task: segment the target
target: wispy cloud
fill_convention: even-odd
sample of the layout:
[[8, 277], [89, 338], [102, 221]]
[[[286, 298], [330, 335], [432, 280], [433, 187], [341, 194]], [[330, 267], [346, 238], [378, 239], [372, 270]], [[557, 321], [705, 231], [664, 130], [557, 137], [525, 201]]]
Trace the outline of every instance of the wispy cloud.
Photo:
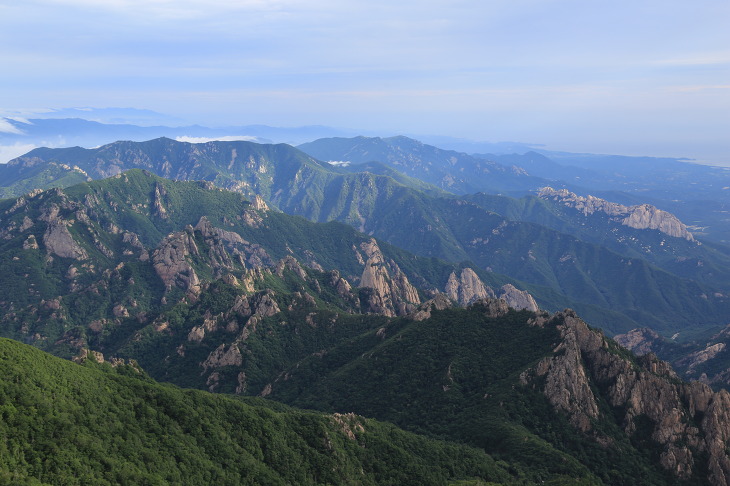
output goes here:
[[11, 160], [15, 158], [25, 154], [34, 149], [38, 146], [31, 144], [22, 144], [18, 143], [13, 145], [0, 145], [0, 163], [6, 163]]
[[143, 17], [151, 14], [156, 16], [159, 20], [182, 20], [206, 18], [229, 14], [233, 12], [255, 12], [259, 13], [276, 12], [304, 3], [300, 0], [238, 0], [234, 1], [226, 0], [105, 0], [101, 2], [97, 0], [36, 0], [36, 4], [78, 9], [88, 12], [112, 12], [130, 17]]
[[256, 142], [260, 139], [254, 136], [249, 136], [241, 135], [239, 136], [233, 136], [211, 137], [212, 138], [204, 137], [180, 136], [176, 137], [176, 140], [180, 142], [197, 143], [206, 143], [214, 141], [245, 141]]
[[665, 90], [671, 92], [700, 92], [707, 91], [726, 90], [730, 90], [730, 83], [725, 85], [697, 85], [675, 86], [670, 87]]
[[3, 118], [0, 118], [0, 133], [6, 133], [22, 135], [24, 132], [18, 128], [7, 119]]
[[655, 64], [663, 66], [680, 66], [695, 67], [702, 66], [725, 65], [730, 65], [730, 52], [720, 52], [718, 53], [701, 53], [695, 56], [667, 59], [656, 61]]

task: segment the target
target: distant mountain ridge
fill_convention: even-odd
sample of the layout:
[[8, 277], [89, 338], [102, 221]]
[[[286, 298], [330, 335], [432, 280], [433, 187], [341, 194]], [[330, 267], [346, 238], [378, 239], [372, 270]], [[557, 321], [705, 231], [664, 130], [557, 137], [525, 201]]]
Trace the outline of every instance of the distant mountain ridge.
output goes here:
[[[530, 285], [528, 289], [542, 305], [553, 310], [569, 306], [576, 309], [597, 325], [617, 333], [645, 324], [670, 335], [680, 328], [717, 327], [724, 325], [725, 308], [729, 305], [726, 291], [718, 285], [727, 280], [720, 256], [711, 263], [713, 278], [701, 278], [703, 269], [682, 270], [691, 266], [692, 248], [678, 248], [676, 257], [690, 257], [659, 270], [646, 262], [641, 252], [622, 254], [624, 246], [618, 246], [612, 251], [597, 245], [600, 241], [582, 242], [579, 238], [536, 224], [510, 220], [491, 212], [476, 199], [472, 202], [430, 195], [439, 193], [438, 188], [423, 192], [425, 183], [405, 177], [400, 184], [390, 177], [366, 172], [354, 172], [319, 161], [288, 145], [264, 145], [247, 142], [216, 142], [194, 144], [158, 139], [142, 143], [119, 142], [96, 149], [38, 149], [16, 160], [7, 168], [21, 180], [24, 173], [63, 165], [92, 177], [100, 177], [133, 167], [145, 168], [165, 177], [208, 180], [220, 187], [234, 190], [252, 198], [259, 195], [272, 205], [288, 213], [300, 215], [315, 221], [339, 221], [422, 256], [441, 258], [454, 262], [469, 261], [484, 269], [511, 276]], [[563, 228], [576, 228], [572, 222]]]
[[361, 136], [353, 138], [328, 138], [298, 145], [299, 149], [321, 160], [349, 161], [354, 164], [358, 164], [376, 161], [383, 163], [409, 176], [418, 178], [455, 194], [461, 194], [485, 191], [512, 193], [523, 193], [548, 184], [546, 180], [530, 176], [525, 172], [514, 166], [506, 166], [486, 160], [474, 158], [464, 153], [441, 149], [404, 136], [399, 136], [386, 138]]
[[587, 215], [596, 212], [601, 212], [616, 218], [622, 224], [637, 229], [655, 229], [672, 237], [681, 238], [691, 241], [695, 241], [693, 236], [682, 222], [672, 214], [647, 204], [628, 207], [620, 204], [614, 203], [592, 196], [582, 197], [570, 192], [566, 189], [556, 190], [550, 187], [544, 187], [537, 193], [538, 197], [555, 200], [569, 207], [575, 208]]

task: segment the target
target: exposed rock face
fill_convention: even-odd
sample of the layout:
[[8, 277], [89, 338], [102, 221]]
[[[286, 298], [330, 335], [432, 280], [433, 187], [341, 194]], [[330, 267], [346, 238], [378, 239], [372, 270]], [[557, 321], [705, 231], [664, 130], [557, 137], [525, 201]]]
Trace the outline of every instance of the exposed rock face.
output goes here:
[[711, 344], [700, 350], [690, 354], [675, 363], [679, 366], [686, 366], [687, 370], [687, 374], [691, 374], [697, 366], [707, 361], [716, 357], [720, 353], [726, 351], [726, 345], [723, 341], [719, 343]]
[[[698, 466], [697, 461], [707, 459], [706, 467], [710, 472], [709, 478], [712, 485], [727, 486], [730, 482], [730, 463], [725, 446], [730, 436], [730, 395], [725, 390], [715, 393], [707, 386], [699, 382], [682, 383], [668, 364], [649, 354], [641, 358], [635, 363], [612, 350], [610, 341], [601, 334], [591, 330], [571, 310], [552, 316], [562, 337], [553, 356], [544, 358], [534, 368], [523, 373], [520, 378], [525, 385], [535, 376], [545, 376], [544, 393], [554, 407], [567, 413], [572, 424], [585, 433], [593, 430], [593, 421], [602, 417], [593, 390], [601, 390], [601, 396], [610, 406], [624, 411], [623, 428], [628, 434], [647, 433], [645, 429], [647, 423], [651, 424], [650, 437], [661, 446], [660, 463], [677, 477], [684, 479], [689, 478]], [[639, 429], [639, 420], [644, 428]]]
[[192, 328], [188, 335], [187, 340], [190, 341], [198, 342], [202, 341], [207, 331], [208, 332], [212, 332], [216, 331], [218, 327], [218, 323], [219, 319], [211, 316], [207, 315], [202, 325], [196, 326]]
[[257, 196], [256, 194], [251, 202], [253, 208], [259, 211], [268, 211], [269, 207], [261, 196], [257, 194]]
[[270, 290], [264, 291], [251, 297], [251, 307], [255, 316], [268, 317], [280, 312], [278, 305], [273, 297], [274, 293]]
[[349, 304], [353, 312], [360, 312], [360, 303], [359, 299], [353, 291], [350, 283], [345, 278], [341, 277], [337, 270], [330, 271], [330, 285], [336, 292], [339, 297]]
[[491, 288], [485, 286], [476, 274], [471, 268], [464, 268], [461, 272], [459, 278], [454, 271], [451, 274], [445, 288], [445, 292], [447, 296], [462, 306], [467, 306], [479, 299], [495, 298], [495, 295]]
[[187, 291], [200, 292], [200, 280], [187, 259], [188, 255], [198, 255], [199, 251], [192, 234], [192, 227], [187, 231], [174, 233], [165, 238], [153, 253], [152, 258], [154, 269], [163, 281], [168, 289], [177, 286]]
[[[214, 227], [206, 217], [202, 217], [193, 229], [190, 225], [182, 232], [173, 233], [164, 239], [152, 255], [153, 267], [169, 289], [176, 286], [196, 295], [200, 292], [200, 281], [189, 260], [193, 256], [202, 261], [211, 269], [215, 278], [225, 278], [235, 270], [248, 267], [254, 269], [273, 265], [273, 262], [266, 251], [259, 245], [249, 243], [236, 233]], [[206, 252], [201, 252], [194, 239], [197, 233], [204, 239]], [[125, 238], [134, 246], [138, 239], [125, 234]]]
[[525, 291], [521, 291], [512, 285], [510, 284], [506, 284], [501, 288], [501, 292], [499, 298], [505, 300], [509, 306], [517, 310], [528, 310], [536, 313], [539, 309], [532, 295]]
[[236, 343], [230, 345], [222, 344], [212, 352], [210, 354], [201, 364], [204, 369], [203, 373], [210, 368], [217, 368], [225, 366], [240, 366], [243, 362], [243, 357]]
[[88, 349], [89, 348], [82, 348], [77, 356], [72, 357], [72, 361], [79, 363], [83, 363], [90, 359], [92, 361], [102, 364], [105, 362], [104, 355], [100, 352]]
[[84, 260], [88, 258], [86, 251], [76, 242], [66, 226], [66, 222], [62, 221], [52, 221], [49, 224], [43, 236], [43, 240], [46, 250], [50, 254], [54, 254], [63, 258], [70, 258], [78, 260]]
[[31, 234], [27, 238], [24, 242], [23, 244], [23, 248], [24, 250], [37, 249], [39, 248], [36, 240], [35, 236]]
[[291, 271], [303, 280], [307, 280], [307, 274], [306, 272], [295, 258], [291, 256], [286, 256], [276, 264], [275, 272], [279, 277], [283, 277], [285, 269]]
[[415, 312], [410, 315], [411, 319], [418, 321], [422, 321], [430, 318], [433, 310], [443, 310], [452, 307], [452, 301], [443, 294], [437, 294], [434, 298], [429, 300], [418, 306]]
[[487, 316], [496, 318], [507, 314], [510, 309], [505, 300], [501, 299], [482, 299], [477, 301], [472, 305], [479, 305], [483, 307]]
[[[556, 356], [543, 359], [535, 368], [535, 375], [540, 376], [545, 376], [545, 385], [544, 392], [553, 406], [568, 413], [572, 424], [580, 430], [585, 432], [591, 428], [591, 419], [597, 418], [599, 413], [598, 405], [590, 387], [586, 372], [581, 362], [581, 344], [585, 341], [590, 341], [580, 327], [571, 322], [567, 322], [561, 329], [562, 342], [555, 349]], [[596, 343], [590, 342], [590, 346], [595, 348]], [[575, 319], [571, 315], [565, 319]]]
[[521, 291], [509, 283], [505, 285], [500, 289], [499, 295], [496, 295], [492, 288], [486, 286], [471, 268], [464, 268], [458, 277], [455, 271], [451, 273], [444, 290], [445, 294], [454, 301], [463, 306], [467, 306], [479, 300], [492, 299], [499, 298], [505, 300], [508, 306], [518, 310], [524, 309], [535, 312], [539, 310], [534, 298], [526, 291]]
[[163, 205], [163, 196], [167, 195], [165, 188], [158, 181], [155, 185], [152, 204], [153, 208], [153, 213], [162, 219], [168, 219], [169, 217], [167, 211]]
[[626, 206], [591, 196], [585, 197], [579, 196], [565, 189], [558, 190], [548, 187], [539, 189], [538, 196], [545, 199], [552, 199], [582, 212], [586, 215], [601, 212], [613, 217], [617, 221], [624, 225], [637, 229], [654, 229], [673, 237], [683, 238], [689, 241], [695, 241], [693, 235], [688, 231], [686, 226], [674, 215], [647, 204], [632, 206]]
[[245, 240], [237, 233], [214, 227], [204, 215], [195, 226], [195, 231], [199, 231], [210, 248], [208, 257], [210, 266], [214, 269], [215, 273], [221, 275], [226, 271], [232, 270], [236, 263], [253, 268], [273, 265], [273, 261], [265, 250], [259, 244], [252, 244]]
[[634, 329], [624, 334], [614, 336], [614, 340], [619, 344], [639, 356], [647, 354], [651, 352], [655, 352], [655, 344], [662, 339], [656, 332], [648, 328], [641, 328], [637, 329]]
[[[411, 285], [406, 276], [393, 261], [386, 263], [384, 257], [375, 240], [372, 239], [361, 244], [361, 248], [367, 257], [360, 281], [360, 287], [372, 289], [372, 293], [368, 297], [366, 312], [380, 314], [388, 316], [405, 315], [414, 310], [416, 305], [420, 303], [420, 298], [416, 289]], [[393, 272], [393, 277], [391, 278], [388, 268]]]

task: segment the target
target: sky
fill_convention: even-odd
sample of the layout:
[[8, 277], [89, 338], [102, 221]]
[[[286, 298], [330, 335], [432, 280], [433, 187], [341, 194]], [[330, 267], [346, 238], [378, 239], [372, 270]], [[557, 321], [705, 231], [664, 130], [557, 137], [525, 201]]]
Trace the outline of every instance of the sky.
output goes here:
[[209, 126], [264, 124], [275, 126], [323, 125], [387, 133], [444, 135], [480, 141], [511, 141], [540, 144], [550, 149], [583, 152], [686, 157], [730, 166], [730, 0], [658, 0], [455, 0], [445, 1], [317, 0], [0, 0], [0, 117], [68, 107], [131, 107], [163, 113], [181, 124], [196, 123]]

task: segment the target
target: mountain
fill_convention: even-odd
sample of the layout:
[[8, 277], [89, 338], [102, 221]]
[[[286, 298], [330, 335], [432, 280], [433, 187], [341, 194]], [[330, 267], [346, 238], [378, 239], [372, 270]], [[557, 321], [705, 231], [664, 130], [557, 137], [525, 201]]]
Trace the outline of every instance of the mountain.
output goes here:
[[[6, 290], [0, 303], [3, 334], [70, 357], [89, 341], [98, 348], [119, 347], [142, 331], [157, 335], [162, 322], [178, 303], [192, 304], [203, 298], [212, 282], [225, 279], [229, 286], [224, 294], [234, 300], [255, 288], [262, 291], [273, 285], [289, 296], [274, 304], [271, 296], [260, 295], [272, 308], [291, 305], [293, 297], [311, 303], [327, 301], [329, 311], [393, 316], [410, 313], [426, 298], [443, 291], [464, 305], [476, 298], [504, 295], [524, 300], [514, 289], [519, 282], [464, 266], [414, 256], [338, 223], [319, 224], [269, 209], [260, 197], [249, 203], [242, 195], [215, 188], [211, 183], [168, 181], [136, 169], [110, 179], [25, 195], [20, 199], [0, 201], [0, 261], [8, 271], [0, 274], [0, 285]], [[259, 304], [245, 301], [253, 310], [241, 317], [249, 318]], [[281, 281], [287, 275], [296, 280], [289, 283]]]
[[154, 383], [133, 363], [98, 363], [98, 356], [88, 355], [83, 365], [55, 358], [31, 347], [0, 338], [0, 405], [4, 419], [0, 422], [0, 480], [5, 484], [270, 484], [445, 484], [454, 480], [491, 481], [508, 484], [517, 483], [504, 466], [477, 449], [421, 437], [375, 421], [351, 414], [324, 414], [304, 412], [260, 400], [242, 400]]
[[199, 125], [189, 125], [181, 126], [179, 121], [157, 113], [140, 110], [113, 109], [91, 111], [79, 110], [70, 110], [41, 114], [43, 117], [26, 118], [0, 118], [0, 146], [25, 145], [64, 147], [76, 145], [87, 147], [99, 146], [119, 140], [142, 141], [162, 137], [186, 139], [232, 139], [285, 142], [292, 144], [301, 143], [323, 137], [342, 136], [351, 132], [323, 126], [273, 127], [262, 125], [250, 125], [213, 128]]
[[720, 288], [727, 288], [730, 283], [726, 270], [730, 264], [729, 250], [726, 246], [706, 241], [699, 241], [677, 217], [648, 204], [638, 204], [627, 206], [592, 196], [582, 197], [565, 189], [557, 190], [547, 187], [540, 190], [536, 196], [528, 196], [518, 199], [481, 193], [462, 197], [464, 199], [503, 216], [510, 220], [536, 223], [573, 236], [585, 242], [597, 244], [627, 257], [643, 259], [677, 276], [690, 279]]
[[546, 180], [531, 176], [514, 166], [506, 166], [490, 161], [472, 157], [464, 153], [448, 150], [443, 150], [407, 137], [399, 136], [386, 138], [361, 136], [352, 138], [325, 138], [302, 144], [297, 147], [319, 160], [346, 162], [357, 164], [376, 161], [387, 165], [411, 177], [417, 178], [453, 193], [463, 194], [481, 191], [487, 192], [523, 194], [528, 191], [547, 185]]
[[625, 347], [638, 355], [652, 353], [670, 362], [684, 380], [697, 380], [715, 387], [727, 388], [730, 384], [730, 356], [728, 356], [728, 345], [730, 345], [730, 328], [726, 327], [720, 331], [705, 339], [679, 343], [671, 339], [663, 337], [646, 328], [638, 328], [616, 336], [617, 341]]
[[[316, 223], [275, 211], [260, 197], [250, 200], [206, 182], [170, 181], [136, 169], [110, 178], [0, 201], [0, 284], [5, 291], [0, 303], [1, 333], [86, 364], [115, 378], [114, 364], [125, 375], [114, 385], [98, 374], [86, 375], [26, 348], [5, 352], [0, 341], [0, 364], [21, 362], [1, 375], [19, 378], [0, 381], [14, 408], [6, 407], [8, 450], [24, 453], [0, 454], [3, 475], [21, 482], [32, 476], [49, 483], [83, 473], [110, 482], [137, 481], [191, 476], [190, 483], [230, 478], [232, 482], [311, 483], [348, 482], [352, 471], [362, 471], [361, 482], [478, 484], [482, 481], [524, 484], [634, 484], [638, 476], [648, 484], [728, 484], [730, 462], [724, 445], [730, 437], [730, 395], [699, 383], [685, 384], [666, 364], [651, 356], [638, 359], [567, 310], [548, 314], [516, 282], [471, 266], [418, 257], [338, 223]], [[314, 415], [259, 402], [243, 402], [263, 409], [236, 408], [241, 403], [149, 383], [139, 366], [153, 378], [221, 393], [259, 396], [336, 415]], [[467, 220], [480, 227], [479, 214], [500, 219], [465, 201], [440, 200], [461, 208], [454, 227]], [[48, 458], [67, 436], [80, 438], [58, 464]], [[369, 416], [429, 437], [429, 441], [355, 416], [351, 412]], [[383, 438], [364, 443], [363, 429], [385, 430]], [[31, 363], [50, 363], [37, 374], [20, 375]], [[48, 374], [73, 384], [70, 391], [44, 379]], [[673, 281], [654, 276], [666, 296]], [[283, 421], [288, 431], [280, 433], [268, 419]], [[228, 455], [248, 461], [228, 467]], [[493, 237], [514, 231], [506, 224]], [[432, 439], [466, 444], [459, 448]], [[296, 457], [297, 468], [282, 467]], [[245, 419], [249, 413], [268, 422]], [[142, 447], [132, 437], [145, 437]], [[153, 470], [143, 464], [163, 464]]]
[[[693, 233], [704, 238], [722, 242], [730, 242], [730, 231], [727, 227], [726, 214], [730, 206], [727, 189], [730, 185], [730, 173], [726, 167], [714, 167], [697, 164], [681, 159], [569, 153], [535, 150], [523, 154], [495, 155], [489, 154], [473, 155], [478, 158], [508, 165], [512, 164], [525, 169], [531, 175], [542, 177], [573, 187], [572, 191], [585, 196], [589, 194], [626, 204], [648, 203], [675, 214], [690, 226]], [[634, 198], [635, 202], [630, 202], [629, 198]]]
[[[606, 484], [635, 484], [638, 477], [642, 484], [685, 484], [728, 484], [730, 466], [725, 445], [729, 433], [730, 394], [725, 391], [715, 392], [699, 382], [682, 383], [668, 365], [649, 355], [638, 360], [600, 333], [592, 330], [570, 310], [554, 314], [513, 311], [496, 301], [486, 301], [464, 309], [433, 310], [429, 319], [418, 321], [398, 320], [331, 349], [326, 349], [297, 363], [271, 383], [270, 397], [289, 403], [326, 410], [350, 410], [393, 422], [407, 428], [476, 445], [499, 458], [512, 458], [544, 474], [579, 475], [582, 464]], [[578, 463], [561, 457], [564, 453], [578, 459]]]
[[[669, 335], [681, 330], [689, 333], [724, 326], [728, 308], [727, 290], [717, 282], [726, 281], [727, 272], [718, 263], [683, 275], [680, 271], [700, 259], [686, 244], [675, 256], [683, 260], [669, 270], [656, 267], [641, 254], [626, 254], [603, 247], [601, 242], [582, 241], [577, 237], [541, 225], [509, 219], [490, 212], [479, 204], [449, 197], [436, 197], [438, 188], [423, 192], [424, 184], [401, 175], [402, 184], [387, 176], [366, 172], [350, 173], [348, 169], [321, 162], [287, 145], [264, 145], [247, 142], [217, 142], [194, 144], [158, 139], [143, 143], [119, 142], [95, 149], [37, 149], [11, 163], [9, 168], [21, 179], [23, 173], [57, 163], [76, 168], [94, 179], [133, 167], [142, 167], [167, 178], [212, 180], [217, 186], [235, 190], [249, 196], [260, 195], [270, 204], [288, 213], [300, 215], [314, 221], [340, 221], [421, 256], [439, 258], [454, 262], [471, 261], [478, 267], [525, 282], [516, 286], [528, 289], [543, 307], [552, 310], [571, 306], [594, 323], [615, 334], [646, 325]], [[647, 228], [641, 238], [660, 241], [665, 235]], [[719, 272], [717, 277], [699, 278], [703, 273]], [[566, 222], [560, 229], [571, 228]]]

